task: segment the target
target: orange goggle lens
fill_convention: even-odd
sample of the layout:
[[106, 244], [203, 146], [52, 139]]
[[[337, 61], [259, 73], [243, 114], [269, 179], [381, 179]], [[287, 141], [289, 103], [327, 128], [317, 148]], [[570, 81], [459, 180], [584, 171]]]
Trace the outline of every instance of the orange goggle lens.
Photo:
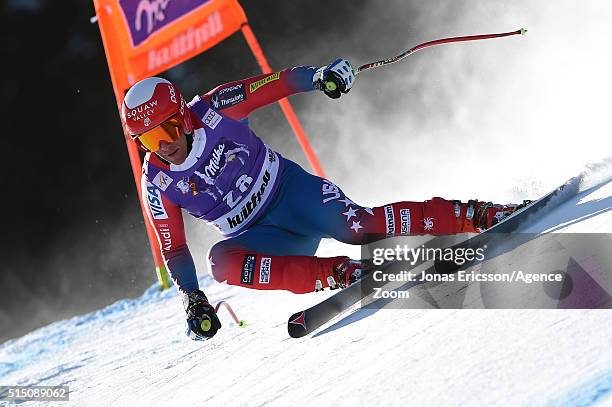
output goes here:
[[154, 152], [160, 148], [160, 144], [161, 140], [171, 143], [179, 139], [182, 132], [182, 127], [179, 121], [174, 117], [161, 124], [139, 135], [135, 136], [135, 139], [145, 148], [149, 151]]

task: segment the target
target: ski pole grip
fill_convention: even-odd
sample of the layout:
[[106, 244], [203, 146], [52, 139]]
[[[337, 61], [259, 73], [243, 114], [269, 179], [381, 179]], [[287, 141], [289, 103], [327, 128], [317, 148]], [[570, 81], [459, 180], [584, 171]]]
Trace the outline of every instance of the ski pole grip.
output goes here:
[[327, 81], [326, 83], [325, 81], [325, 86], [327, 91], [333, 91], [337, 89], [337, 86], [335, 82], [331, 81]]
[[210, 318], [211, 317], [206, 316], [205, 315], [200, 323], [200, 328], [201, 328], [203, 332], [207, 332], [211, 329], [212, 325]]

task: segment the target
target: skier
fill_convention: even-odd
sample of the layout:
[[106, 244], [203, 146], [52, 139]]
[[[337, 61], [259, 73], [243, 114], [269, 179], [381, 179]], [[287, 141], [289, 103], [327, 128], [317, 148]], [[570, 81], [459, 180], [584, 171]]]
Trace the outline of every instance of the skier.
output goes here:
[[[359, 279], [363, 263], [343, 256], [324, 258], [314, 256], [321, 239], [330, 237], [348, 244], [363, 244], [391, 236], [424, 234], [441, 235], [485, 230], [515, 209], [510, 206], [502, 206], [475, 200], [463, 203], [438, 197], [422, 202], [398, 202], [378, 207], [361, 206], [352, 201], [332, 181], [312, 175], [262, 142], [248, 126], [247, 117], [254, 110], [296, 93], [319, 90], [334, 99], [351, 90], [355, 80], [354, 70], [348, 61], [340, 58], [323, 67], [294, 67], [270, 74], [264, 74], [221, 85], [187, 103], [177, 87], [166, 79], [151, 77], [137, 83], [126, 93], [122, 106], [122, 121], [127, 132], [146, 154], [143, 166], [142, 189], [148, 217], [156, 232], [167, 269], [182, 295], [187, 317], [187, 335], [196, 340], [213, 337], [221, 324], [204, 293], [199, 290], [194, 263], [186, 242], [181, 209], [215, 226], [226, 238], [213, 246], [208, 253], [210, 272], [216, 281], [256, 289], [288, 290], [298, 294], [327, 288], [342, 288]], [[205, 330], [200, 323], [205, 319], [210, 321]]]

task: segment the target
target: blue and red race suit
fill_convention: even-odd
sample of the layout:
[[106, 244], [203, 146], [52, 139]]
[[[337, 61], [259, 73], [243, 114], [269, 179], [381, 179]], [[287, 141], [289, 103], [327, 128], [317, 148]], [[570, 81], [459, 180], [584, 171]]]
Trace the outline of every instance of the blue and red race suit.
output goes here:
[[263, 143], [248, 126], [245, 119], [254, 110], [296, 93], [314, 90], [312, 79], [316, 69], [312, 67], [294, 67], [276, 73], [260, 75], [221, 85], [201, 96], [197, 96], [188, 104], [194, 128], [190, 150], [184, 163], [177, 165], [166, 163], [155, 154], [146, 154], [143, 167], [142, 188], [148, 216], [156, 232], [166, 266], [175, 283], [181, 291], [188, 292], [198, 289], [195, 266], [186, 241], [181, 209], [215, 226], [227, 238], [210, 248], [208, 259], [211, 272], [216, 281], [258, 289], [283, 289], [298, 293], [314, 292], [318, 281], [324, 288], [338, 258], [322, 258], [314, 256], [321, 238], [333, 238], [349, 244], [360, 244], [390, 236], [422, 234], [447, 234], [478, 231], [473, 226], [468, 204], [436, 198], [423, 202], [399, 202], [372, 208], [359, 205], [351, 200], [331, 181], [310, 174]]

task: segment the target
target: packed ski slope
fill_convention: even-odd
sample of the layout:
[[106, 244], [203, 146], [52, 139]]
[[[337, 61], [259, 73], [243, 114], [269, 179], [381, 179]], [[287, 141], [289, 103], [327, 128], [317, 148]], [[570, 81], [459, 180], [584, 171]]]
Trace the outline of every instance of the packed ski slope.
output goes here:
[[[183, 311], [175, 289], [160, 292], [153, 286], [140, 298], [120, 301], [100, 311], [58, 322], [0, 345], [0, 385], [70, 385], [70, 402], [55, 405], [103, 406], [302, 405], [531, 405], [579, 406], [612, 404], [612, 311], [604, 310], [355, 310], [333, 321], [327, 328], [303, 339], [289, 339], [285, 328], [289, 314], [322, 299], [326, 294], [296, 295], [283, 292], [260, 292], [221, 285], [204, 276], [199, 280], [212, 301], [227, 300], [248, 324], [244, 329], [231, 324], [229, 315], [222, 310], [223, 329], [211, 342], [193, 342], [183, 335]], [[581, 193], [527, 226], [529, 231], [584, 232], [612, 232], [612, 181]], [[348, 250], [328, 242], [322, 249], [323, 254]]]

